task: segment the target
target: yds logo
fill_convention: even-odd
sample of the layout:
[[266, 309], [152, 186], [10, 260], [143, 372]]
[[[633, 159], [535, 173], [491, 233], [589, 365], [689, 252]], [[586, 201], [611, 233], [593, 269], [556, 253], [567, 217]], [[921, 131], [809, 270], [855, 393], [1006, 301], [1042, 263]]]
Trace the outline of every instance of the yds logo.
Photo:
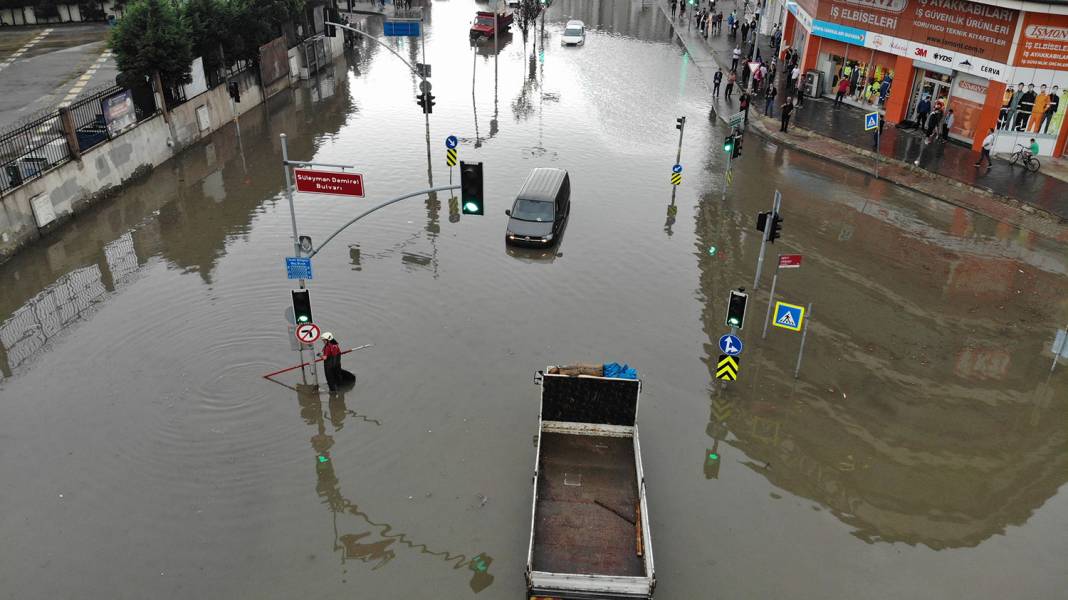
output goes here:
[[939, 61], [951, 64], [953, 59], [951, 56], [947, 55], [937, 52], [933, 53], [933, 59]]

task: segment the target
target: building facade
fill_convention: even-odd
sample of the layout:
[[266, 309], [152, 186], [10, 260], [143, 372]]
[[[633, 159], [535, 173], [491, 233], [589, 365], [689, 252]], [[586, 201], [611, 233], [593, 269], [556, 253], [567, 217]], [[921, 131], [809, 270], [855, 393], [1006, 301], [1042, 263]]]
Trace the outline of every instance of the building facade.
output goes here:
[[[989, 128], [995, 128], [995, 152], [1007, 152], [1035, 137], [1042, 155], [1063, 156], [1068, 132], [1064, 122], [1068, 99], [1068, 4], [993, 0], [978, 2], [967, 0], [772, 0], [771, 14], [783, 20], [783, 47], [789, 45], [800, 53], [802, 71], [822, 80], [822, 93], [833, 97], [842, 78], [849, 79], [847, 102], [864, 107], [879, 107], [889, 123], [915, 122], [922, 100], [926, 97], [932, 105], [940, 103], [955, 113], [950, 135], [979, 149]], [[885, 95], [878, 93], [884, 79], [891, 83]]]

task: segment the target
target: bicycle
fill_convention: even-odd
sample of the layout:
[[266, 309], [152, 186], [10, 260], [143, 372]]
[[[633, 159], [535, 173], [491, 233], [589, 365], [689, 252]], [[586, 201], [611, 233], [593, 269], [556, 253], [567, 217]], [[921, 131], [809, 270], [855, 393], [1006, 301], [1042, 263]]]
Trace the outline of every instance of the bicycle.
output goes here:
[[1030, 151], [1021, 144], [1016, 144], [1017, 150], [1010, 155], [1010, 165], [1014, 165], [1018, 162], [1021, 162], [1025, 168], [1032, 172], [1037, 172], [1040, 167], [1040, 162]]

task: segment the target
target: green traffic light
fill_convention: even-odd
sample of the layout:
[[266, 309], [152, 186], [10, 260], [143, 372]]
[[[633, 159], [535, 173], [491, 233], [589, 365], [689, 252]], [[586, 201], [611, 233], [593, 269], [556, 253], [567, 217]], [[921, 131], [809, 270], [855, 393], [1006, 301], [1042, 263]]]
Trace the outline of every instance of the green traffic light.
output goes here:
[[308, 322], [308, 317], [304, 315], [300, 315], [297, 320], [301, 322], [302, 323]]
[[464, 206], [466, 212], [471, 213], [477, 213], [479, 208], [476, 202], [467, 202]]
[[732, 326], [736, 326], [739, 324], [739, 320], [735, 318], [731, 318], [730, 320], [729, 318], [729, 322]]
[[323, 455], [319, 455], [318, 458], [319, 463], [324, 463], [329, 462], [329, 458]]
[[719, 458], [718, 454], [713, 452], [714, 453], [709, 453], [709, 459], [714, 460], [718, 460]]
[[724, 152], [727, 153], [731, 153], [733, 149], [733, 144], [727, 143], [725, 144], [724, 145]]
[[715, 246], [710, 246], [708, 250], [708, 254], [713, 257], [717, 252], [717, 247]]

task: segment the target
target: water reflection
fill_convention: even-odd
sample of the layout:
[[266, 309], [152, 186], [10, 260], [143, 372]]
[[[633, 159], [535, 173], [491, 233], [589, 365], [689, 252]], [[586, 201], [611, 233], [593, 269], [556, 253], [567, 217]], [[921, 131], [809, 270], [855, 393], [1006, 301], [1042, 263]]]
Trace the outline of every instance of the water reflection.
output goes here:
[[[310, 122], [330, 136], [341, 129], [351, 105], [347, 92], [313, 103], [312, 89], [299, 89], [281, 93], [243, 117], [240, 137], [230, 124], [154, 171], [151, 182], [132, 183], [119, 202], [106, 202], [94, 207], [0, 267], [0, 279], [17, 283], [0, 289], [0, 373], [9, 378], [54, 337], [80, 320], [85, 312], [130, 281], [156, 255], [185, 272], [196, 273], [210, 285], [215, 268], [235, 236], [248, 234], [252, 220], [266, 200], [280, 193], [282, 176], [249, 177], [249, 172], [277, 173], [281, 155], [274, 132], [297, 128], [301, 122]], [[342, 91], [348, 88], [344, 78], [336, 77], [345, 70], [344, 62], [322, 72], [315, 90], [339, 80]], [[311, 155], [321, 140], [313, 136], [292, 136], [291, 147], [302, 155]], [[245, 146], [275, 150], [246, 154]], [[306, 117], [293, 107], [308, 108]]]
[[[779, 280], [779, 299], [814, 301], [821, 315], [811, 322], [802, 380], [794, 384], [792, 373], [799, 339], [773, 330], [764, 343], [751, 324], [738, 382], [729, 386], [730, 408], [715, 405], [708, 429], [716, 453], [727, 444], [749, 457], [744, 464], [779, 487], [825, 506], [864, 542], [903, 542], [937, 549], [975, 546], [1013, 526], [1023, 525], [1068, 479], [1068, 433], [1062, 425], [1068, 393], [1048, 380], [1049, 362], [1036, 351], [1035, 339], [1049, 340], [1065, 293], [1065, 258], [1056, 246], [1015, 231], [1008, 235], [990, 219], [969, 216], [976, 221], [962, 228], [959, 214], [948, 220], [928, 207], [905, 208], [853, 196], [815, 200], [801, 193], [789, 194], [791, 227], [804, 227], [818, 234], [790, 238], [790, 250], [805, 254], [805, 267]], [[734, 233], [752, 226], [707, 197], [698, 205], [696, 223], [704, 329], [708, 337], [704, 359], [711, 373], [720, 352], [716, 341], [724, 332], [725, 290], [751, 277], [755, 246]], [[749, 310], [762, 317], [768, 299], [766, 288], [752, 298]], [[729, 261], [702, 251], [716, 244]], [[706, 475], [718, 476], [718, 465], [706, 464]]]
[[[389, 523], [375, 521], [356, 504], [344, 496], [334, 466], [335, 462], [331, 452], [335, 442], [333, 435], [341, 430], [347, 417], [358, 418], [361, 422], [380, 426], [382, 422], [359, 414], [347, 408], [345, 393], [329, 393], [327, 411], [323, 409], [320, 391], [304, 386], [296, 386], [300, 418], [316, 430], [310, 439], [316, 472], [316, 493], [332, 514], [334, 535], [333, 549], [340, 552], [342, 564], [351, 559], [370, 565], [372, 570], [377, 570], [393, 560], [398, 549], [406, 548], [451, 564], [454, 570], [466, 569], [472, 572], [468, 584], [473, 592], [478, 593], [490, 586], [496, 577], [488, 572], [494, 558], [484, 553], [471, 556], [446, 550], [436, 551], [411, 539], [406, 533], [395, 531]], [[343, 520], [339, 530], [338, 516], [348, 514], [356, 517], [371, 529], [363, 529], [363, 525], [345, 525]], [[347, 533], [339, 533], [347, 527], [360, 528]], [[331, 425], [331, 432], [327, 433], [327, 419]]]

